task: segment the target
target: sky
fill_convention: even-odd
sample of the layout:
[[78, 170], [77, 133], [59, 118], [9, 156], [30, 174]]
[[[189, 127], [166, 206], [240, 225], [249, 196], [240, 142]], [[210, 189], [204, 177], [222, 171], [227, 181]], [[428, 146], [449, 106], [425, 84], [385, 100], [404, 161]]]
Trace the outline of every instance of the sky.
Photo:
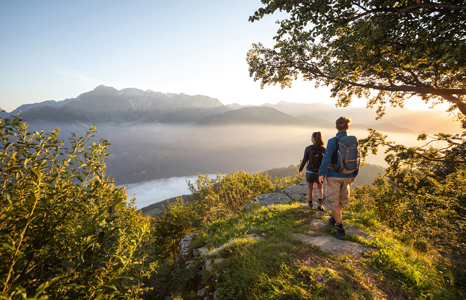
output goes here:
[[[243, 0], [227, 1], [209, 0], [187, 1], [136, 0], [132, 1], [108, 0], [54, 1], [6, 0], [0, 2], [0, 107], [9, 112], [23, 104], [77, 97], [81, 93], [87, 92], [102, 84], [119, 90], [129, 87], [166, 93], [182, 93], [190, 95], [206, 95], [218, 99], [225, 104], [235, 103], [257, 105], [282, 101], [305, 103], [337, 103], [330, 96], [329, 88], [323, 87], [315, 90], [313, 82], [295, 81], [292, 88], [281, 89], [277, 86], [267, 86], [263, 89], [249, 75], [246, 54], [252, 44], [260, 42], [267, 46], [273, 46], [273, 37], [278, 28], [276, 21], [286, 16], [282, 14], [276, 14], [254, 23], [248, 22], [248, 17], [261, 6], [260, 0]], [[427, 108], [419, 102], [404, 105], [410, 109]], [[365, 99], [355, 99], [354, 106], [365, 106]]]

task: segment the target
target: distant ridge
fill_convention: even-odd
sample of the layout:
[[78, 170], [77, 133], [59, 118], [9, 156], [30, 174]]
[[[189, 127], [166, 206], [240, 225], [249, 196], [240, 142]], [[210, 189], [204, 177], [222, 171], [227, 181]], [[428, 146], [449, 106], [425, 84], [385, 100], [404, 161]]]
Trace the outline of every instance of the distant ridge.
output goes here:
[[101, 85], [93, 90], [82, 94], [75, 98], [58, 101], [50, 101], [20, 106], [24, 112], [20, 115], [29, 122], [36, 123], [61, 123], [65, 122], [69, 123], [80, 122], [84, 123], [111, 124], [140, 123], [194, 123], [207, 116], [231, 110], [217, 99], [206, 96], [198, 95], [192, 96], [184, 94], [175, 94], [156, 92], [149, 90], [145, 91], [133, 88], [118, 90], [112, 87]]
[[246, 125], [250, 124], [259, 125], [278, 125], [282, 126], [286, 125], [293, 126], [307, 126], [306, 123], [298, 119], [288, 115], [273, 108], [267, 107], [246, 107], [206, 117], [196, 123], [196, 126], [215, 126], [238, 125]]

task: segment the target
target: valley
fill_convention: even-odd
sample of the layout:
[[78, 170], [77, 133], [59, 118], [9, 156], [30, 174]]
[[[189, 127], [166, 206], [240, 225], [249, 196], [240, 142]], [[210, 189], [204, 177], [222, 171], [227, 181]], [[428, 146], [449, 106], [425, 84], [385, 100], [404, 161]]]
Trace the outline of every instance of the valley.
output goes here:
[[[399, 108], [388, 108], [386, 116], [379, 121], [375, 121], [375, 111], [359, 107], [337, 108], [333, 106], [319, 103], [301, 104], [282, 101], [274, 105], [266, 104], [259, 106], [224, 105], [217, 99], [199, 95], [169, 94], [133, 89], [117, 90], [111, 87], [99, 86], [92, 91], [84, 93], [75, 98], [58, 101], [48, 101], [22, 106], [10, 113], [25, 110], [20, 115], [30, 123], [30, 130], [51, 130], [59, 126], [62, 138], [68, 138], [71, 133], [84, 134], [91, 124], [99, 124], [95, 141], [101, 137], [111, 142], [108, 151], [112, 155], [106, 159], [107, 173], [119, 185], [137, 184], [174, 177], [181, 178], [203, 174], [230, 173], [239, 170], [255, 172], [299, 164], [305, 147], [310, 143], [310, 135], [315, 131], [321, 131], [326, 141], [335, 135], [333, 120], [342, 115], [354, 118], [349, 133], [363, 139], [367, 134], [367, 128], [372, 127], [388, 135], [389, 139], [407, 145], [419, 145], [415, 138], [422, 130], [434, 127], [437, 132], [446, 121], [451, 125], [443, 127], [448, 133], [460, 126], [450, 120], [446, 114], [438, 111], [413, 112]], [[378, 156], [370, 155], [366, 161], [371, 164], [385, 166], [384, 156], [382, 150]], [[159, 201], [172, 195], [156, 197]]]

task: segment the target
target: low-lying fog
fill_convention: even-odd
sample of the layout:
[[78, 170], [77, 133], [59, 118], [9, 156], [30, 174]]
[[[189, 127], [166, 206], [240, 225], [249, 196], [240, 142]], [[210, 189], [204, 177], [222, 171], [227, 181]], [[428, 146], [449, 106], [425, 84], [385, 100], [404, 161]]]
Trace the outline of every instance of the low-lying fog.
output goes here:
[[[310, 136], [315, 131], [321, 131], [326, 142], [337, 133], [333, 127], [307, 126], [267, 126], [254, 124], [221, 126], [173, 126], [148, 124], [140, 125], [112, 126], [107, 125], [98, 127], [96, 136], [110, 140], [111, 145], [108, 150], [112, 155], [105, 161], [108, 166], [106, 173], [113, 177], [118, 185], [129, 185], [127, 189], [130, 197], [135, 193], [138, 207], [188, 193], [186, 178], [194, 182], [197, 173], [207, 174], [230, 173], [239, 170], [254, 172], [299, 164], [306, 146], [310, 144]], [[417, 139], [417, 134], [411, 134], [392, 132], [381, 132], [388, 135], [388, 140], [409, 146], [422, 145]], [[386, 166], [384, 150], [379, 148], [379, 156], [370, 155], [367, 159], [367, 163]], [[63, 128], [61, 138], [70, 138], [69, 132], [78, 132], [78, 135], [83, 135], [86, 129], [82, 124], [71, 128]], [[350, 129], [348, 133], [361, 139], [367, 137], [368, 131], [357, 128]]]
[[[126, 190], [128, 194], [128, 198], [131, 199], [134, 195], [136, 199], [135, 204], [138, 209], [142, 208], [151, 204], [165, 200], [168, 198], [177, 197], [181, 195], [190, 194], [188, 186], [188, 182], [194, 183], [198, 177], [196, 174], [195, 176], [181, 177], [175, 177], [159, 179], [145, 182], [130, 184], [126, 185]], [[215, 178], [217, 174], [208, 174], [209, 178]]]
[[[184, 130], [167, 128], [159, 132], [164, 136], [147, 129], [118, 134], [118, 139], [112, 134], [108, 137], [113, 146], [109, 149], [113, 156], [107, 161], [109, 166], [108, 173], [115, 177], [118, 185], [129, 184], [127, 190], [130, 197], [135, 192], [136, 202], [138, 208], [173, 197], [189, 193], [186, 182], [186, 178], [193, 182], [197, 177], [196, 173], [209, 174], [234, 172], [238, 170], [245, 170], [249, 172], [256, 172], [274, 168], [298, 164], [302, 158], [305, 148], [310, 142], [310, 135], [315, 131], [321, 131], [326, 142], [336, 134], [336, 130], [331, 128], [317, 128], [262, 126], [250, 126], [189, 127]], [[422, 141], [418, 143], [416, 134], [407, 134], [387, 133], [389, 140], [409, 146], [422, 145]], [[367, 159], [368, 163], [386, 166], [384, 151], [380, 148], [378, 156], [370, 155]], [[368, 135], [367, 131], [350, 129], [349, 133], [363, 139]]]

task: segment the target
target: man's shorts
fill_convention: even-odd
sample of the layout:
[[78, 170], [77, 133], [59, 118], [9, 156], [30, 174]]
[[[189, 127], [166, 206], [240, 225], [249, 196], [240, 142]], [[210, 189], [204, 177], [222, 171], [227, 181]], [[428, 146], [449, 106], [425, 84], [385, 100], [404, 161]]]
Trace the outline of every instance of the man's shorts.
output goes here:
[[309, 183], [321, 183], [318, 181], [319, 175], [316, 173], [312, 173], [306, 172], [306, 181]]
[[326, 198], [331, 205], [340, 205], [345, 206], [348, 204], [348, 200], [350, 192], [350, 182], [351, 178], [326, 177]]

